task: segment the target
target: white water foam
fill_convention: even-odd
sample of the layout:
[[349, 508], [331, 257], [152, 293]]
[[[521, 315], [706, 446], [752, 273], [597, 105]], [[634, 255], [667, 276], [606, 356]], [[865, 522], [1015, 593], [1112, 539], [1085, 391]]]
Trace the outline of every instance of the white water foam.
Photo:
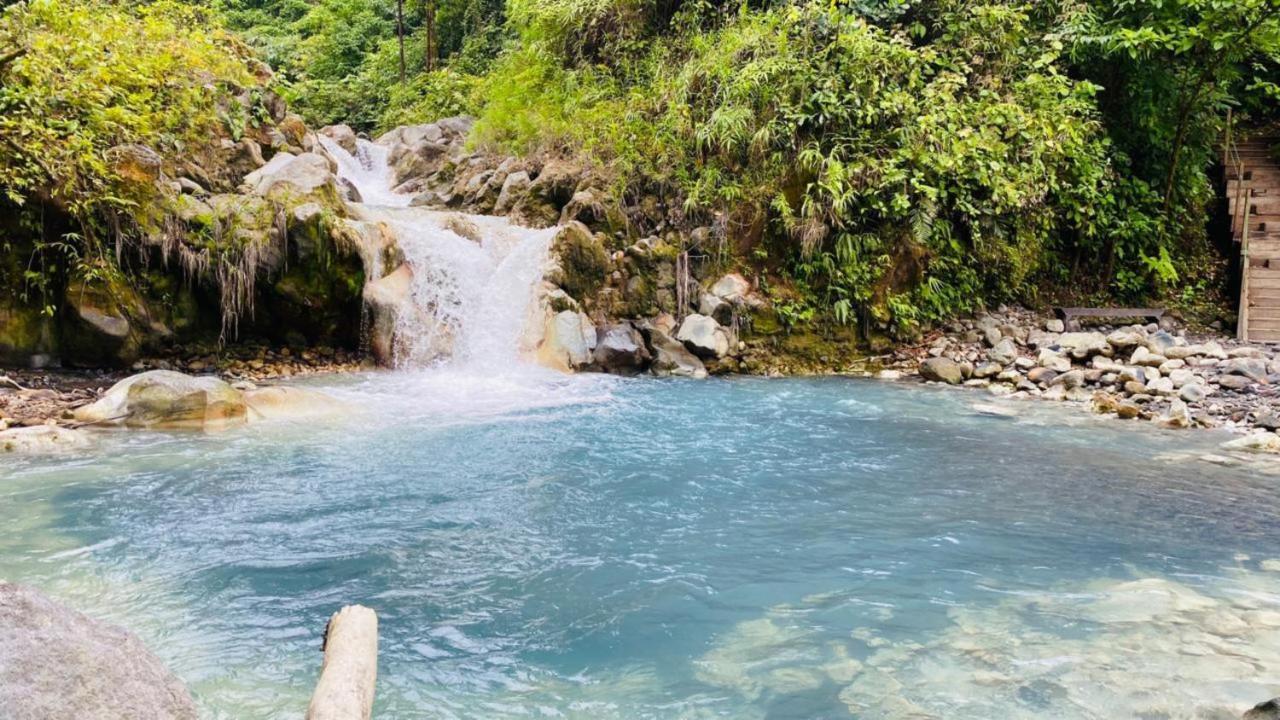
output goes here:
[[360, 139], [354, 156], [328, 139], [320, 140], [339, 165], [339, 175], [357, 188], [363, 201], [356, 209], [361, 218], [382, 223], [391, 229], [413, 275], [408, 300], [400, 309], [395, 326], [397, 368], [421, 368], [444, 364], [487, 372], [509, 372], [519, 369], [533, 348], [521, 340], [536, 322], [537, 292], [546, 268], [554, 228], [537, 230], [519, 227], [501, 218], [409, 207], [410, 196], [392, 191], [393, 174], [387, 163], [387, 148]]

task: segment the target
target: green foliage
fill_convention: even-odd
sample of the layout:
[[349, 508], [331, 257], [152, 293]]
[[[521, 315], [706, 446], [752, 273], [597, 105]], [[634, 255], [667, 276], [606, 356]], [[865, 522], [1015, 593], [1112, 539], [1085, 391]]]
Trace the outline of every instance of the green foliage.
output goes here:
[[[240, 31], [288, 81], [290, 105], [315, 126], [343, 122], [363, 130], [380, 130], [408, 122], [422, 122], [475, 109], [472, 88], [506, 41], [502, 0], [411, 0], [403, 4], [405, 77], [402, 82], [396, 3], [383, 0], [320, 0], [313, 4], [292, 0], [221, 0], [218, 6], [230, 26]], [[434, 10], [436, 48], [429, 53], [426, 45], [428, 9]]]
[[123, 163], [110, 150], [120, 145], [141, 145], [162, 154], [198, 147], [214, 134], [223, 108], [228, 106], [233, 89], [255, 82], [243, 47], [207, 21], [202, 12], [166, 1], [142, 6], [119, 5], [93, 0], [33, 0], [9, 6], [0, 17], [0, 48], [14, 48], [17, 55], [0, 69], [0, 192], [18, 206], [37, 196], [52, 200], [82, 219], [106, 208], [130, 209], [150, 186], [122, 175]]

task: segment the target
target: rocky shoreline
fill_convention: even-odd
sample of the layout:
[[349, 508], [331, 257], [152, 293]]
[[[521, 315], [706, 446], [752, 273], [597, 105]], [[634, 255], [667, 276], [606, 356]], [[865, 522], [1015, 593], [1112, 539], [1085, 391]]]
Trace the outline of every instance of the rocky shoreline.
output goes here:
[[1099, 325], [1069, 332], [1061, 320], [1020, 308], [1001, 308], [995, 312], [953, 322], [918, 345], [901, 349], [883, 358], [884, 366], [875, 376], [889, 381], [915, 376], [926, 382], [976, 389], [998, 396], [1066, 402], [1123, 420], [1150, 421], [1165, 429], [1216, 428], [1244, 435], [1228, 444], [1235, 449], [1280, 453], [1280, 353], [1273, 347], [1246, 344], [1209, 332], [1193, 332], [1169, 317], [1158, 323], [1135, 325]]

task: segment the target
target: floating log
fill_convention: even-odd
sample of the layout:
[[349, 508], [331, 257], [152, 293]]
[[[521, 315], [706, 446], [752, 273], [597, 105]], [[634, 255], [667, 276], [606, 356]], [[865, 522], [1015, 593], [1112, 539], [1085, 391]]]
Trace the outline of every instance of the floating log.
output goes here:
[[354, 605], [344, 607], [333, 615], [326, 628], [323, 650], [324, 656], [321, 672], [308, 709], [306, 720], [367, 720], [371, 718], [377, 671], [377, 617], [374, 611], [364, 606]]

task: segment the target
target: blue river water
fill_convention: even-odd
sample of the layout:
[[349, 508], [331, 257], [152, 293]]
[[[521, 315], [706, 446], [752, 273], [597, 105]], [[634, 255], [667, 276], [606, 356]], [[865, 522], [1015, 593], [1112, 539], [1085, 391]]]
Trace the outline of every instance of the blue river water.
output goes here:
[[472, 376], [438, 370], [318, 381], [349, 408], [337, 418], [255, 425], [215, 434], [107, 434], [89, 454], [8, 460], [0, 468], [0, 578], [32, 584], [80, 609], [134, 630], [185, 681], [208, 718], [300, 718], [320, 667], [320, 636], [329, 615], [345, 603], [363, 603], [380, 615], [380, 663], [375, 717], [388, 718], [743, 718], [1226, 718], [1280, 692], [1280, 482], [1274, 462], [1227, 457], [1216, 448], [1221, 436], [1139, 428], [1027, 403], [1000, 403], [978, 394], [846, 379], [623, 380], [599, 376]]

